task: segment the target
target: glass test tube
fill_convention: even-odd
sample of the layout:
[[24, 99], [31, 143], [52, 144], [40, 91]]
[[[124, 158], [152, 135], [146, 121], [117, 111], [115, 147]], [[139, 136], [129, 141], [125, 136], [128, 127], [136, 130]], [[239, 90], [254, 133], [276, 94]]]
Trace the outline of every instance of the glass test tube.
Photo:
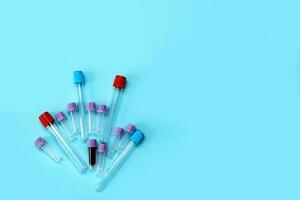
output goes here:
[[99, 179], [96, 185], [96, 190], [99, 191], [103, 191], [103, 190], [107, 184], [115, 174], [120, 167], [124, 162], [128, 156], [135, 148], [138, 145], [143, 141], [144, 135], [142, 132], [137, 129], [136, 129], [132, 136], [130, 137], [130, 141], [127, 145], [123, 152], [119, 155], [115, 159], [111, 164], [110, 166]]
[[59, 125], [63, 131], [68, 136], [70, 140], [74, 140], [75, 138], [76, 131], [75, 133], [70, 127], [66, 118], [66, 117], [63, 112], [58, 112], [55, 116], [56, 120], [57, 120]]
[[95, 166], [96, 165], [96, 161], [97, 157], [96, 159], [97, 151], [97, 144], [96, 139], [89, 139], [87, 143], [88, 147], [89, 163], [89, 165], [91, 168]]
[[82, 142], [87, 140], [87, 134], [85, 130], [85, 117], [84, 96], [83, 87], [85, 82], [85, 78], [83, 72], [81, 71], [74, 71], [73, 75], [74, 83], [75, 84], [77, 88], [78, 100], [79, 120], [79, 124], [81, 135]]
[[100, 143], [98, 146], [98, 150], [96, 151], [98, 151], [97, 172], [97, 176], [99, 176], [104, 172], [105, 166], [105, 156], [107, 151], [107, 147], [105, 143], [101, 142]]
[[50, 147], [49, 146], [46, 142], [44, 138], [40, 137], [38, 137], [35, 141], [35, 143], [36, 147], [43, 151], [44, 152], [51, 158], [56, 162], [59, 163], [61, 161], [62, 157], [63, 156], [61, 156]]
[[112, 132], [112, 129], [114, 125], [117, 114], [116, 115], [117, 111], [118, 105], [120, 101], [121, 96], [126, 85], [126, 77], [125, 77], [118, 75], [115, 78], [113, 85], [114, 86], [114, 90], [110, 105], [108, 113], [108, 117], [106, 121], [105, 126], [103, 133], [103, 139], [105, 142], [109, 142], [110, 136]]
[[98, 116], [97, 120], [96, 131], [100, 137], [100, 140], [104, 140], [103, 136], [103, 132], [105, 121], [107, 115], [108, 109], [106, 105], [102, 104], [100, 105], [98, 105], [97, 110]]
[[123, 129], [119, 127], [116, 127], [114, 130], [114, 131], [112, 135], [110, 144], [111, 144], [108, 148], [108, 152], [107, 156], [111, 158], [113, 157], [117, 147], [118, 147], [119, 143], [121, 140], [123, 133]]
[[60, 129], [56, 126], [54, 119], [48, 112], [45, 112], [39, 116], [40, 121], [42, 124], [50, 133], [55, 138], [57, 142], [76, 168], [77, 168], [80, 173], [85, 172], [87, 168], [87, 166], [83, 159], [81, 157], [75, 150], [71, 145], [65, 136], [61, 133]]
[[72, 102], [67, 105], [67, 110], [69, 114], [72, 124], [73, 132], [75, 136], [76, 136], [79, 131], [78, 126], [77, 122], [78, 124], [77, 108], [77, 106], [75, 102]]
[[129, 143], [130, 139], [129, 139], [132, 134], [133, 134], [136, 129], [136, 127], [132, 124], [128, 124], [127, 127], [126, 127], [123, 135], [120, 142], [119, 143], [118, 147], [116, 149], [117, 152], [122, 152], [128, 143]]
[[96, 132], [95, 129], [95, 116], [96, 106], [94, 102], [89, 102], [86, 107], [86, 109], [88, 113], [88, 133], [91, 134], [92, 134]]

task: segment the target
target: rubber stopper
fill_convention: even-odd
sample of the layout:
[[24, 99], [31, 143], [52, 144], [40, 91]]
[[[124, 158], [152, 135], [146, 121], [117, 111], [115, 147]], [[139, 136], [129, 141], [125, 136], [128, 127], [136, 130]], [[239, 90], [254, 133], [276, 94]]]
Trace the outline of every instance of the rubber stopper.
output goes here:
[[49, 112], [45, 112], [39, 116], [39, 119], [43, 126], [45, 127], [49, 126], [49, 125], [54, 123], [54, 119], [50, 114]]
[[46, 141], [41, 137], [39, 137], [35, 140], [34, 144], [35, 142], [36, 147], [40, 148], [44, 145]]
[[115, 87], [120, 89], [124, 89], [126, 85], [126, 77], [119, 75], [118, 74], [115, 78], [113, 85]]
[[82, 71], [74, 71], [73, 74], [73, 78], [74, 84], [83, 83], [85, 83], [85, 77]]
[[89, 102], [88, 104], [87, 102], [86, 110], [89, 111], [95, 111], [96, 109], [96, 107], [95, 102]]
[[60, 122], [64, 120], [65, 120], [65, 116], [63, 112], [59, 112], [55, 115], [55, 119], [56, 118], [58, 122]]
[[134, 133], [131, 135], [130, 140], [136, 144], [134, 145], [139, 145], [143, 140], [144, 139], [144, 135], [140, 130], [136, 129]]
[[122, 135], [123, 131], [123, 129], [119, 127], [116, 127], [114, 130], [114, 134], [119, 137]]
[[135, 132], [134, 131], [136, 130], [136, 127], [132, 124], [128, 124], [126, 128], [126, 131], [131, 134]]
[[96, 139], [92, 139], [88, 140], [87, 144], [89, 148], [92, 147], [97, 147], [97, 144]]
[[100, 113], [107, 113], [108, 109], [108, 107], [106, 105], [102, 104], [97, 107], [97, 112]]
[[101, 153], [105, 153], [107, 151], [107, 147], [105, 143], [100, 142], [100, 144], [98, 146], [98, 150], [97, 151]]
[[69, 112], [73, 112], [77, 110], [77, 106], [75, 102], [72, 102], [67, 105], [67, 109]]

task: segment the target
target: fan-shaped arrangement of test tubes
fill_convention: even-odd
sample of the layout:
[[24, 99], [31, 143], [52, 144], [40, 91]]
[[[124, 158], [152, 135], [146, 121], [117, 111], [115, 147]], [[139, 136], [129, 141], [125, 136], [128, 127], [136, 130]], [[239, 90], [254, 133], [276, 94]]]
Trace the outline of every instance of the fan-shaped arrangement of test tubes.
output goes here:
[[[102, 191], [129, 155], [144, 139], [144, 134], [132, 124], [128, 124], [125, 128], [115, 126], [119, 107], [126, 84], [126, 77], [119, 75], [116, 76], [113, 83], [113, 92], [111, 100], [107, 107], [104, 103], [96, 105], [95, 101], [85, 104], [85, 89], [86, 79], [82, 71], [73, 71], [73, 79], [76, 90], [77, 101], [68, 103], [66, 107], [66, 111], [59, 111], [52, 116], [48, 111], [44, 112], [38, 117], [41, 123], [54, 139], [64, 154], [71, 162], [80, 173], [84, 173], [89, 169], [95, 171], [98, 178], [96, 185], [96, 191]], [[36, 147], [45, 153], [53, 160], [58, 163], [62, 160], [62, 156], [42, 137], [38, 137], [34, 142]], [[86, 159], [78, 153], [72, 141], [79, 137], [84, 145], [87, 153]]]

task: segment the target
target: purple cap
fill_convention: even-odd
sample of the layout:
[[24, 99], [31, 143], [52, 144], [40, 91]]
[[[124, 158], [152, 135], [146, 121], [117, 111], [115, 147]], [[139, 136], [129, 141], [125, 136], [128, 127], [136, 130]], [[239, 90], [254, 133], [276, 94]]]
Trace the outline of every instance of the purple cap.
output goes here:
[[34, 144], [35, 142], [36, 147], [40, 148], [44, 145], [46, 141], [41, 137], [39, 137], [35, 140]]
[[90, 140], [89, 139], [87, 143], [88, 147], [97, 147], [96, 139], [91, 139]]
[[55, 114], [55, 116], [58, 122], [60, 122], [64, 120], [65, 120], [65, 116], [63, 112], [57, 112], [59, 113]]
[[86, 110], [89, 111], [95, 111], [96, 109], [96, 107], [95, 102], [89, 102], [86, 107]]
[[100, 142], [100, 144], [98, 146], [98, 150], [97, 151], [101, 153], [105, 153], [107, 151], [107, 147], [105, 143]]
[[97, 110], [98, 113], [106, 113], [108, 111], [108, 107], [106, 105], [102, 104], [100, 105], [98, 105]]
[[130, 133], [130, 134], [135, 133], [133, 132], [137, 129], [136, 128], [133, 124], [128, 124], [126, 128], [126, 131]]
[[69, 112], [73, 112], [77, 110], [77, 106], [75, 102], [72, 102], [67, 105], [67, 109]]
[[116, 127], [114, 130], [114, 134], [117, 136], [121, 136], [123, 132], [123, 129], [119, 127]]

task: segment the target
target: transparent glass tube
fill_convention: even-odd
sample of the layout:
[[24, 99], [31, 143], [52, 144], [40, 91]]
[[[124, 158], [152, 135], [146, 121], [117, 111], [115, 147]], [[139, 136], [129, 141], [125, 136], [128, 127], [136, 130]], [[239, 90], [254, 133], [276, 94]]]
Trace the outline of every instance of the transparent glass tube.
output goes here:
[[61, 156], [46, 144], [45, 144], [39, 148], [43, 151], [51, 158], [56, 162], [59, 163], [61, 161], [62, 157], [63, 156]]
[[76, 123], [77, 119], [76, 112], [69, 112], [70, 117], [72, 125], [72, 129], [75, 136], [76, 136], [77, 132], [78, 132], [78, 128]]
[[108, 148], [108, 152], [107, 156], [111, 158], [113, 157], [116, 150], [118, 146], [121, 139], [121, 136], [119, 136], [113, 135], [112, 140], [110, 143], [111, 144]]
[[103, 139], [105, 142], [109, 142], [110, 136], [111, 135], [115, 120], [118, 106], [121, 96], [123, 90], [116, 88], [114, 88], [114, 90], [111, 102], [108, 113], [107, 119], [105, 125], [105, 127], [103, 133]]
[[107, 184], [111, 179], [131, 152], [135, 149], [135, 143], [131, 141], [130, 141], [122, 153], [114, 160], [110, 166], [100, 178], [96, 185], [96, 190], [99, 191], [103, 191], [103, 190]]
[[98, 159], [97, 172], [97, 176], [99, 176], [104, 172], [105, 166], [105, 153], [102, 153], [98, 152]]
[[83, 98], [83, 85], [84, 84], [80, 83], [75, 84], [77, 85], [78, 96], [79, 114], [79, 123], [81, 135], [81, 139], [84, 141], [88, 140], [87, 139], [87, 134], [85, 130], [85, 106]]
[[58, 127], [54, 124], [49, 124], [51, 125], [47, 126], [47, 130], [53, 135], [58, 143], [62, 149], [66, 154], [73, 164], [78, 170], [81, 173], [86, 171], [87, 167], [87, 165], [78, 153], [72, 147], [66, 138], [60, 132]]
[[95, 125], [94, 121], [95, 113], [94, 111], [88, 110], [88, 131], [91, 135], [91, 133], [95, 133]]
[[71, 139], [69, 140], [73, 140], [75, 139], [75, 135], [76, 133], [72, 131], [72, 130], [69, 126], [67, 122], [67, 120], [62, 120], [64, 121], [58, 122], [62, 129], [65, 134], [66, 132], [66, 135]]
[[96, 130], [98, 134], [99, 135], [101, 140], [105, 140], [103, 138], [103, 131], [105, 122], [105, 118], [106, 114], [104, 113], [98, 113], [98, 117], [97, 121], [98, 121], [97, 125], [97, 129]]
[[122, 152], [126, 146], [130, 141], [129, 136], [130, 138], [130, 134], [126, 131], [119, 142], [117, 148], [116, 146], [116, 151], [118, 152]]

